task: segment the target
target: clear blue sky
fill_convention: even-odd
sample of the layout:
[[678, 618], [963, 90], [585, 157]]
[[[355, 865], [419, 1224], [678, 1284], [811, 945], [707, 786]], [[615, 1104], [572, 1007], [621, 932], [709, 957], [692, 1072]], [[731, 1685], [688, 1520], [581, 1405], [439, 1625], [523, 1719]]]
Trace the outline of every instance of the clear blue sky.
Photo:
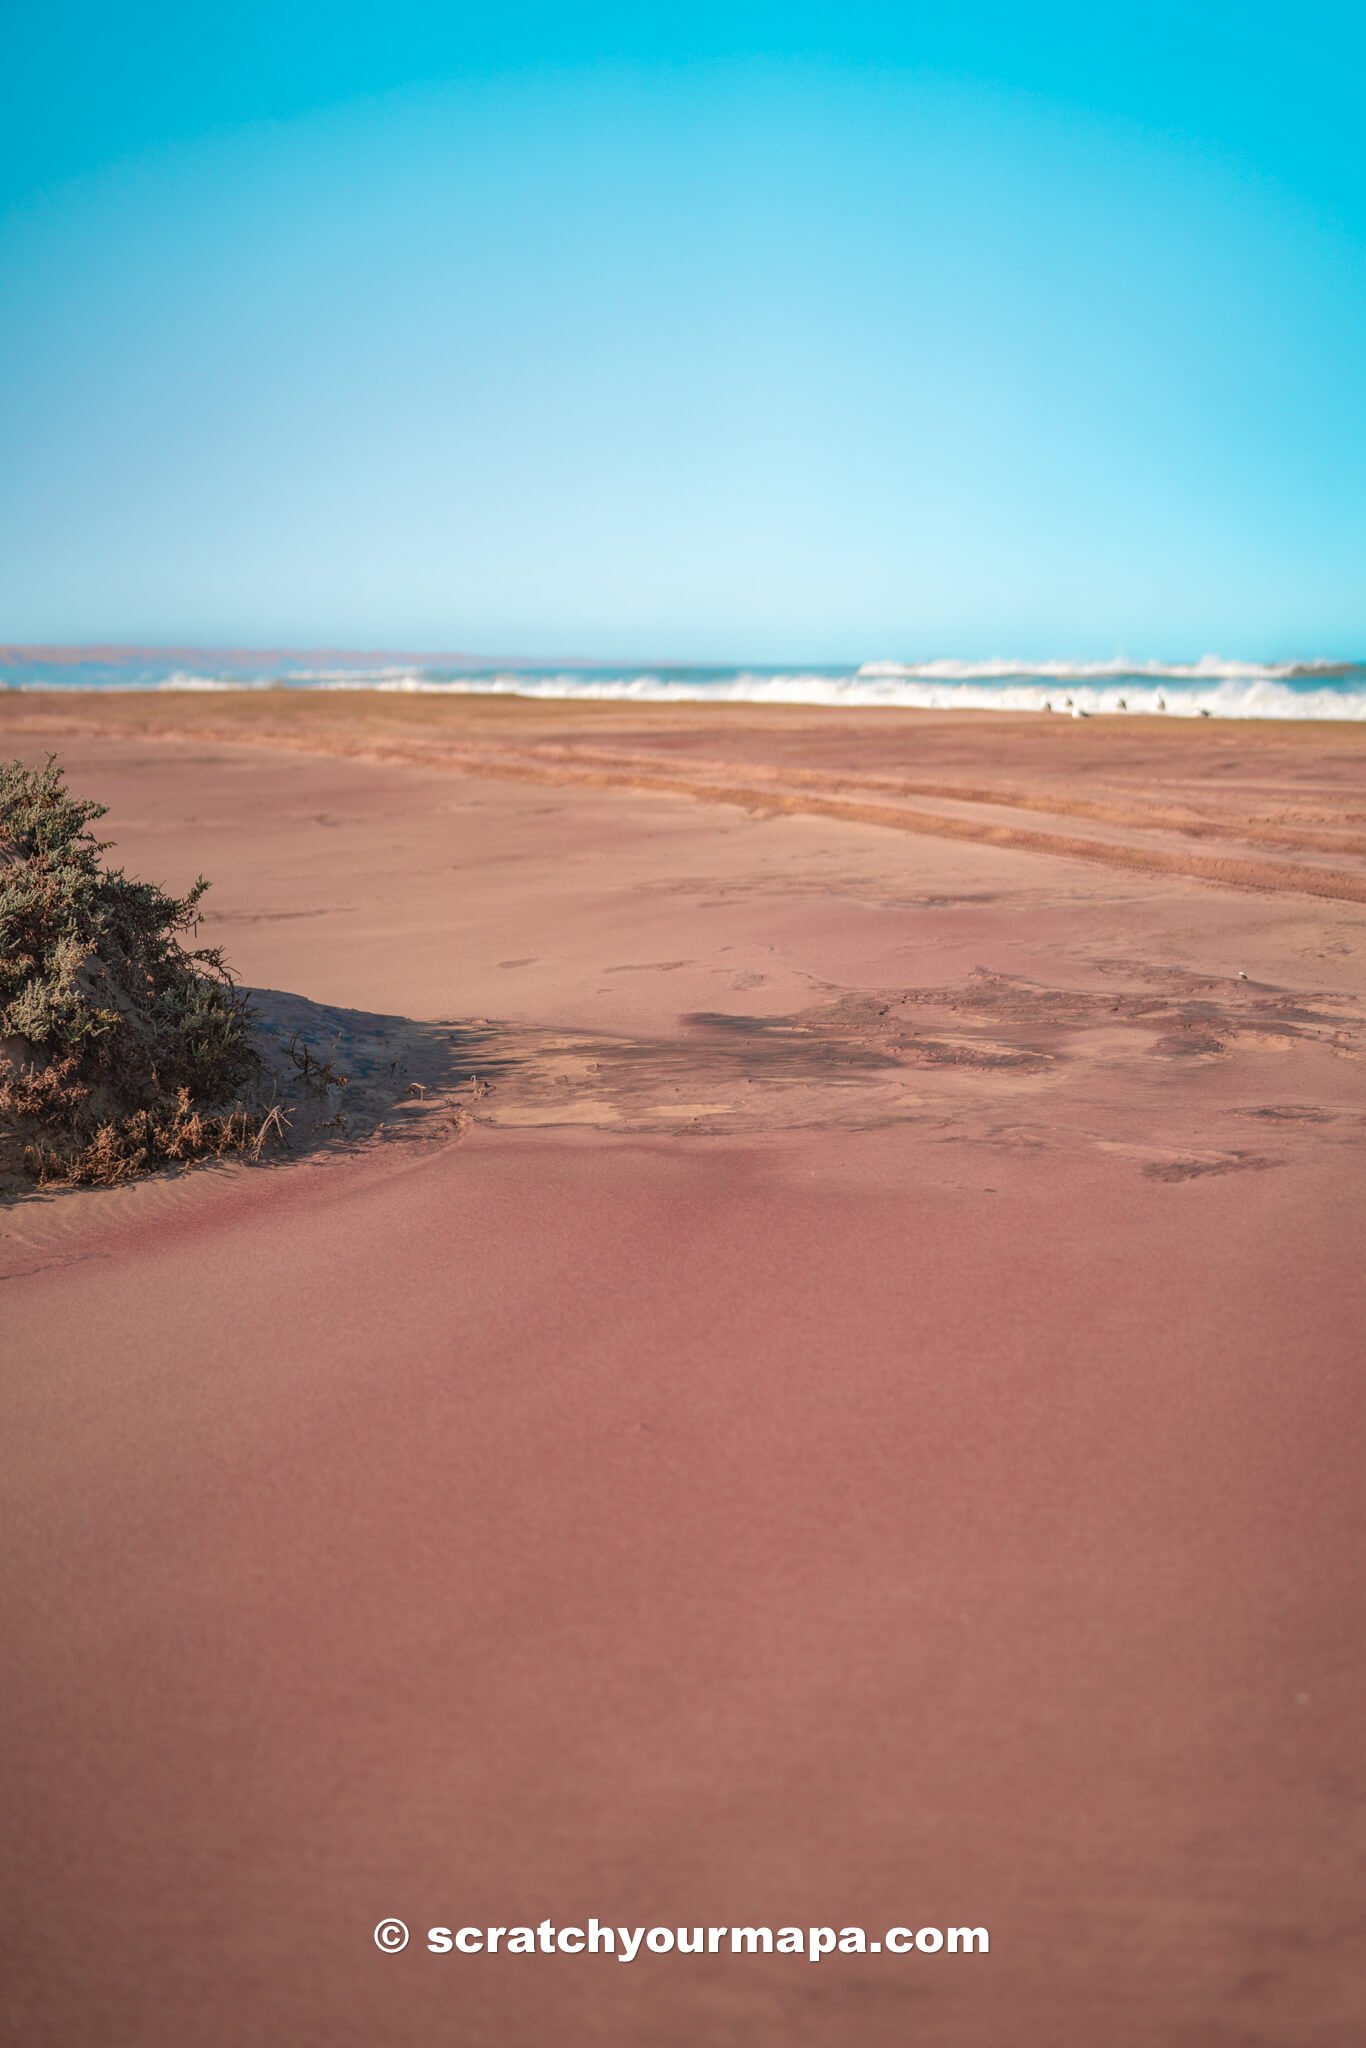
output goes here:
[[1366, 654], [1366, 13], [1359, 4], [939, 5], [448, 5], [9, 0], [0, 91], [0, 639], [431, 647], [762, 660], [963, 654]]

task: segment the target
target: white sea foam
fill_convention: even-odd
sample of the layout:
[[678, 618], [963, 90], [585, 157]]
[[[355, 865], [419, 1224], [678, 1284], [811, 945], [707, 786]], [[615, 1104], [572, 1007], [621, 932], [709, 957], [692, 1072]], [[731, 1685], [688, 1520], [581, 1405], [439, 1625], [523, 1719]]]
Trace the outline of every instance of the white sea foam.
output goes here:
[[838, 707], [1156, 715], [1183, 717], [1311, 719], [1366, 719], [1366, 691], [1292, 688], [1286, 677], [1304, 669], [1272, 673], [1245, 665], [1238, 676], [1205, 670], [1203, 681], [1194, 687], [1195, 669], [1092, 668], [1090, 674], [1114, 677], [1108, 682], [1080, 680], [1080, 665], [1056, 665], [1057, 673], [1004, 665], [1002, 680], [938, 678], [886, 664], [868, 666], [849, 677], [742, 672], [703, 681], [676, 680], [649, 673], [608, 677], [573, 674], [519, 674], [438, 680], [412, 672], [398, 677], [352, 678], [334, 687], [440, 694], [501, 694], [540, 699], [580, 698], [607, 701], [744, 702]]
[[390, 681], [403, 681], [420, 676], [410, 662], [372, 669], [361, 669], [355, 666], [326, 669], [290, 669], [282, 672], [280, 681], [287, 685], [373, 688]]
[[1275, 664], [1257, 663], [1206, 654], [1194, 662], [1178, 663], [1115, 657], [1102, 661], [1046, 660], [1029, 662], [998, 657], [980, 661], [941, 659], [916, 664], [887, 661], [866, 662], [857, 672], [860, 676], [894, 677], [935, 682], [987, 681], [1012, 678], [1086, 682], [1120, 677], [1178, 681], [1275, 680], [1339, 673], [1341, 665], [1323, 661], [1304, 661]]
[[1136, 661], [1121, 656], [1105, 661], [934, 660], [918, 663], [875, 661], [848, 670], [640, 669], [619, 668], [440, 670], [414, 662], [370, 666], [284, 668], [273, 674], [203, 664], [161, 675], [142, 661], [122, 664], [95, 684], [69, 683], [60, 675], [22, 679], [10, 687], [221, 692], [278, 687], [338, 691], [372, 690], [433, 695], [496, 694], [538, 699], [590, 699], [627, 702], [723, 702], [865, 708], [1050, 712], [1090, 716], [1121, 714], [1300, 720], [1366, 719], [1366, 667], [1322, 662], [1256, 663], [1207, 655], [1193, 662]]

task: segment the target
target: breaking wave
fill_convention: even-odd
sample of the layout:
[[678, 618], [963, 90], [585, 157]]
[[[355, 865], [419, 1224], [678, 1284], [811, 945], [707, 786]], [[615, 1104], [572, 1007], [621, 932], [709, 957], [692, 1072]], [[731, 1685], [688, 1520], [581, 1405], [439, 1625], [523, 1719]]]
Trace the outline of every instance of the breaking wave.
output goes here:
[[865, 663], [857, 674], [904, 677], [934, 681], [970, 681], [1026, 677], [1082, 682], [1124, 677], [1179, 681], [1266, 680], [1336, 676], [1350, 673], [1351, 665], [1318, 660], [1271, 664], [1249, 662], [1207, 654], [1192, 662], [1133, 661], [1121, 656], [1102, 661], [1055, 660], [1030, 662], [997, 658], [981, 661], [942, 659], [915, 664], [886, 661]]
[[1103, 661], [933, 660], [921, 662], [871, 661], [860, 666], [794, 668], [499, 664], [439, 660], [333, 656], [310, 666], [307, 658], [223, 656], [191, 651], [189, 660], [113, 651], [102, 659], [44, 659], [41, 650], [0, 656], [0, 687], [188, 691], [291, 689], [502, 695], [547, 699], [581, 698], [628, 702], [724, 702], [865, 708], [1047, 712], [1081, 717], [1120, 714], [1269, 719], [1366, 719], [1366, 665], [1315, 661], [1260, 663], [1209, 656], [1186, 662], [1137, 661], [1121, 657]]
[[[1306, 668], [1266, 671], [1244, 664], [1235, 675], [1212, 669], [1130, 668], [1059, 663], [1047, 669], [978, 665], [976, 674], [951, 675], [945, 671], [969, 664], [930, 664], [920, 668], [874, 663], [851, 673], [740, 671], [682, 678], [662, 671], [632, 674], [506, 673], [444, 679], [421, 673], [336, 679], [325, 687], [428, 693], [513, 695], [527, 698], [651, 702], [736, 702], [856, 708], [1046, 712], [1080, 716], [1115, 714], [1300, 719], [1366, 719], [1366, 672], [1310, 671]], [[1312, 672], [1325, 677], [1318, 687], [1303, 687]]]

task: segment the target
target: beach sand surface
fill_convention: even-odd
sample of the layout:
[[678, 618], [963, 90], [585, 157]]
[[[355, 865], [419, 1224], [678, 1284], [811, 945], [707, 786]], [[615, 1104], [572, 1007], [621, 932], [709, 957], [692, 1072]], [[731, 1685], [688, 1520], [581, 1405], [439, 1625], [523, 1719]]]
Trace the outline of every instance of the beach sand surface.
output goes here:
[[[223, 945], [278, 1040], [295, 1033], [352, 1075], [327, 1140], [290, 1156], [0, 1206], [4, 1512], [5, 2037], [29, 2044], [409, 2044], [1040, 2048], [1068, 2040], [1125, 2048], [1348, 2048], [1366, 2029], [1360, 1950], [1366, 1645], [1362, 1645], [1366, 1134], [1366, 735], [1352, 729], [248, 693], [0, 697], [0, 755], [59, 753], [128, 868], [179, 889], [209, 874], [204, 942]], [[464, 1957], [426, 1952], [428, 1926], [587, 1923], [988, 1928], [991, 1955]], [[395, 1915], [414, 1930], [404, 1954], [380, 1954], [370, 1930]]]

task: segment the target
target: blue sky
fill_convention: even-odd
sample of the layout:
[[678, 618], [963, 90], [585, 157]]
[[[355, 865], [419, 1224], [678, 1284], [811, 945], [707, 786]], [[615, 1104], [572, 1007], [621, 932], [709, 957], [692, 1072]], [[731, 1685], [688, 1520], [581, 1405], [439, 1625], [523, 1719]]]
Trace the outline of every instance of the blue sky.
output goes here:
[[690, 8], [382, 6], [31, 5], [10, 3], [0, 117], [0, 639], [374, 646], [783, 661], [947, 654], [1364, 654], [1366, 645], [1366, 165], [1358, 103], [1366, 20], [1359, 6], [695, 6]]

